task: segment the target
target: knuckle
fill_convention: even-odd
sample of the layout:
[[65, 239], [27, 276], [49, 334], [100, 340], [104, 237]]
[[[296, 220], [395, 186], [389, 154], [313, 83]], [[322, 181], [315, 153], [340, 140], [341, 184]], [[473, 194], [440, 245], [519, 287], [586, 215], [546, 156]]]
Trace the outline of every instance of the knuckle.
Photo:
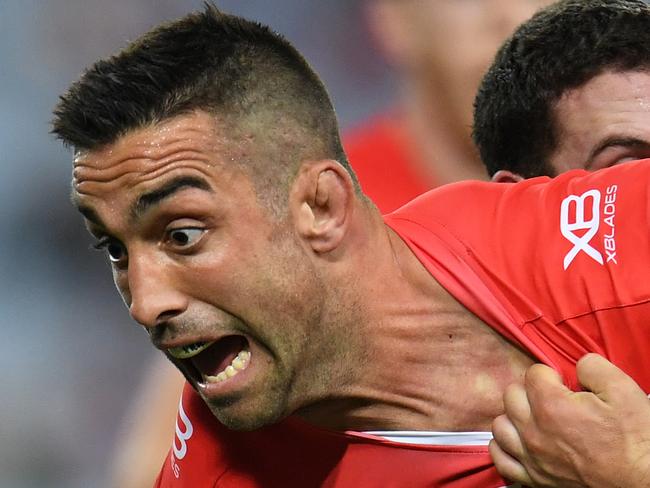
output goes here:
[[525, 449], [529, 453], [534, 456], [538, 456], [542, 454], [545, 450], [546, 444], [543, 437], [540, 433], [536, 428], [528, 427], [521, 432], [520, 436]]

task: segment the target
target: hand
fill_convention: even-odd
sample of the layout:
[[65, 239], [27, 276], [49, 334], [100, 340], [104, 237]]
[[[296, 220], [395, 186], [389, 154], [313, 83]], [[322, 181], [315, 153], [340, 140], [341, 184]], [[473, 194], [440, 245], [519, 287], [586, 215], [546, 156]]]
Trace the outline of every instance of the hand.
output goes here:
[[526, 373], [524, 385], [510, 385], [504, 395], [505, 415], [498, 416], [493, 423], [494, 440], [489, 445], [490, 452], [499, 473], [506, 478], [533, 487], [554, 487], [643, 488], [650, 487], [650, 402], [644, 393], [632, 379], [611, 363], [596, 354], [588, 354], [577, 363], [578, 380], [586, 391], [575, 393], [563, 385], [560, 377], [552, 368], [539, 364], [533, 365]]

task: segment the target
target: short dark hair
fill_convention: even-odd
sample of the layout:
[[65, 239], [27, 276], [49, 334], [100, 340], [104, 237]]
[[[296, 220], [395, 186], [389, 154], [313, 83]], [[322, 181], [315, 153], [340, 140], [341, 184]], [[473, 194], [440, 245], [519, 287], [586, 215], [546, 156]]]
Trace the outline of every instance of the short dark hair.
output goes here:
[[341, 145], [336, 116], [325, 87], [303, 57], [286, 39], [261, 24], [222, 12], [207, 1], [203, 10], [151, 30], [116, 55], [96, 62], [65, 93], [54, 110], [53, 133], [67, 145], [79, 150], [95, 150], [114, 142], [130, 131], [198, 110], [221, 116], [234, 123], [264, 114], [265, 120], [272, 120], [275, 127], [290, 127], [284, 147], [291, 147], [295, 154], [284, 153], [284, 164], [299, 163], [298, 158], [332, 158], [345, 166], [356, 182]]
[[607, 71], [640, 71], [650, 69], [650, 6], [643, 0], [562, 0], [540, 11], [520, 27], [498, 52], [494, 62], [482, 81], [474, 105], [474, 140], [490, 175], [503, 168], [527, 177], [545, 175], [554, 176], [554, 171], [548, 160], [558, 143], [558, 129], [553, 110], [556, 103], [567, 90], [579, 87], [594, 77]]

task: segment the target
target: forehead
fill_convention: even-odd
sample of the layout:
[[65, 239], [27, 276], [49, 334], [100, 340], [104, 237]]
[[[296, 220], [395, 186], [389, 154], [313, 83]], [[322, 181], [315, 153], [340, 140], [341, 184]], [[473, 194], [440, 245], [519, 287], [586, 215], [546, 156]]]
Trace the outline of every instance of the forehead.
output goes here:
[[602, 103], [647, 99], [650, 95], [650, 71], [643, 70], [625, 71], [614, 71], [608, 70], [592, 78], [582, 85], [576, 88], [568, 90], [563, 94], [560, 100], [560, 104], [595, 103], [599, 101]]
[[119, 138], [114, 142], [96, 150], [76, 152], [73, 161], [73, 183], [75, 187], [93, 179], [97, 172], [111, 173], [128, 169], [123, 166], [128, 166], [139, 160], [148, 160], [152, 171], [169, 160], [170, 156], [184, 152], [193, 152], [216, 155], [228, 146], [227, 142], [214, 117], [204, 112], [196, 112], [191, 114], [175, 117], [157, 124], [134, 130]]
[[132, 131], [110, 144], [93, 151], [81, 151], [75, 154], [73, 165], [72, 194], [76, 205], [82, 200], [88, 200], [124, 197], [120, 192], [142, 190], [178, 173], [190, 173], [209, 180], [215, 180], [217, 175], [223, 178], [234, 170], [234, 162], [243, 155], [231, 138], [227, 137], [225, 123], [204, 112], [196, 112], [166, 120], [160, 123]]
[[[152, 195], [156, 196], [156, 202], [174, 199], [180, 188], [194, 187], [206, 190], [212, 195], [218, 194], [220, 202], [240, 200], [254, 197], [250, 175], [239, 162], [249, 156], [246, 152], [251, 144], [231, 142], [236, 138], [223, 122], [204, 112], [199, 112], [177, 117], [127, 134], [111, 144], [94, 151], [81, 152], [75, 155], [72, 186], [72, 202], [90, 221], [99, 223], [103, 226], [119, 226], [122, 219], [133, 218], [140, 202]], [[191, 193], [183, 192], [187, 199]]]
[[576, 167], [585, 167], [596, 169], [605, 165], [616, 164], [625, 160], [647, 158], [647, 152], [645, 148], [650, 147], [650, 72], [642, 71], [608, 71], [594, 77], [579, 87], [566, 91], [553, 106], [553, 119], [557, 134], [557, 145], [547, 161], [559, 172]]
[[597, 128], [604, 130], [620, 124], [625, 124], [635, 122], [642, 122], [647, 125], [645, 129], [650, 129], [650, 121], [647, 117], [650, 112], [650, 72], [644, 71], [624, 71], [620, 72], [608, 71], [593, 78], [579, 87], [569, 90], [562, 95], [555, 105], [555, 117], [561, 132], [572, 132], [581, 127], [587, 130], [592, 131]]

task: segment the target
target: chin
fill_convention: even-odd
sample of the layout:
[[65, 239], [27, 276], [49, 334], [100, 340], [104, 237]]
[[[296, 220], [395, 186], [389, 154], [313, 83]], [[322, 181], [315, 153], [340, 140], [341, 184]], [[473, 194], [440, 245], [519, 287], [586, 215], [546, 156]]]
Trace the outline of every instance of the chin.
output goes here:
[[213, 402], [207, 402], [208, 406], [215, 417], [226, 427], [232, 430], [239, 431], [253, 431], [278, 422], [283, 419], [286, 415], [281, 415], [279, 407], [268, 405], [264, 406], [260, 405], [256, 406], [243, 406], [242, 404], [246, 400], [237, 400], [239, 401], [221, 402], [217, 405]]

